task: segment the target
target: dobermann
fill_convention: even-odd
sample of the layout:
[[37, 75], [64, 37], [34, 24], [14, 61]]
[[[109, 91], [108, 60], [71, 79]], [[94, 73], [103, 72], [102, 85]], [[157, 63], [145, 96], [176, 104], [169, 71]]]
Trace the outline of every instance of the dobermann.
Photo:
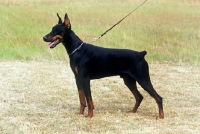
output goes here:
[[95, 79], [111, 76], [115, 76], [119, 75], [123, 79], [125, 84], [130, 90], [136, 99], [136, 103], [134, 107], [130, 112], [136, 112], [140, 104], [143, 99], [143, 97], [137, 89], [136, 84], [136, 80], [140, 86], [150, 94], [155, 100], [158, 106], [159, 110], [159, 116], [156, 118], [164, 118], [164, 115], [162, 101], [162, 97], [157, 94], [152, 85], [149, 74], [149, 69], [148, 64], [145, 59], [146, 51], [139, 52], [131, 50], [125, 49], [120, 49], [104, 48], [92, 45], [84, 42], [71, 30], [71, 26], [70, 21], [67, 14], [64, 15], [64, 23], [58, 14], [57, 15], [59, 19], [58, 23], [53, 27], [51, 32], [43, 37], [44, 42], [50, 42], [49, 47], [54, 48], [57, 44], [62, 43], [66, 49], [69, 56], [71, 68], [75, 76], [76, 80], [76, 84], [78, 89], [80, 102], [80, 110], [79, 114], [83, 114], [86, 106], [86, 101], [88, 106], [88, 115], [85, 117], [93, 117], [93, 112], [94, 106], [91, 93], [90, 84], [90, 80]]

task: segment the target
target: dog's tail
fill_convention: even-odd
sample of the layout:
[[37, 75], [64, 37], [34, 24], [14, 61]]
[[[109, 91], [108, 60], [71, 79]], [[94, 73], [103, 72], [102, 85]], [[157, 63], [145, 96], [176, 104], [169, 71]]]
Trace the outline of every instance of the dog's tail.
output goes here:
[[147, 53], [146, 51], [145, 51], [138, 52], [138, 55], [136, 57], [137, 60], [135, 61], [139, 62], [144, 60], [146, 58], [144, 58]]
[[147, 54], [147, 51], [142, 51], [141, 54], [143, 57]]

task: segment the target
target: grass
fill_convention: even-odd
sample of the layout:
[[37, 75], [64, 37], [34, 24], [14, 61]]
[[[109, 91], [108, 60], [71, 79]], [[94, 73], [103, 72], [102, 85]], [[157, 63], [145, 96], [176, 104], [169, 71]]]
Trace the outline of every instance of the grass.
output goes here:
[[[68, 59], [65, 51], [62, 45], [57, 46], [55, 49], [51, 50], [47, 49], [47, 45], [41, 38], [50, 31], [52, 26], [56, 24], [57, 20], [56, 14], [57, 12], [63, 15], [67, 12], [69, 15], [73, 29], [81, 39], [86, 42], [100, 35], [118, 21], [142, 2], [141, 0], [127, 1], [118, 1], [110, 0], [109, 2], [104, 0], [100, 1], [96, 0], [71, 2], [71, 1], [58, 1], [51, 1], [29, 0], [25, 2], [21, 0], [10, 0], [1, 2], [0, 15], [3, 21], [0, 22], [2, 29], [0, 32], [1, 47], [0, 54], [0, 60], [35, 60], [39, 61], [44, 60], [64, 60]], [[200, 12], [199, 8], [200, 2], [193, 0], [194, 1], [183, 0], [185, 1], [171, 0], [167, 1], [161, 0], [151, 0], [135, 12], [102, 38], [93, 44], [105, 47], [126, 48], [137, 50], [139, 51], [144, 50], [148, 51], [147, 59], [151, 62], [171, 62], [181, 64], [187, 64], [200, 65], [199, 53], [200, 51], [199, 43], [200, 37], [200, 31], [199, 16]]]
[[[199, 96], [200, 92], [199, 87], [200, 68], [188, 66], [178, 66], [171, 64], [150, 64], [150, 69], [152, 82], [156, 90], [164, 99], [163, 106], [164, 104], [165, 119], [161, 120], [156, 120], [156, 115], [158, 115], [158, 109], [155, 101], [138, 85], [139, 90], [144, 97], [144, 99], [136, 114], [129, 114], [125, 113], [132, 108], [135, 102], [134, 98], [130, 91], [125, 87], [121, 78], [117, 77], [108, 78], [92, 81], [91, 84], [92, 93], [95, 107], [93, 119], [88, 119], [76, 114], [79, 108], [79, 101], [74, 78], [70, 68], [66, 62], [60, 61], [51, 61], [41, 62], [30, 61], [26, 62], [12, 61], [6, 61], [4, 62], [0, 62], [0, 77], [2, 78], [0, 82], [1, 89], [0, 96], [0, 133], [5, 134], [21, 133], [28, 134], [33, 134], [70, 133], [68, 134], [79, 133], [83, 134], [86, 133], [130, 134], [134, 133], [141, 134], [175, 134], [185, 133], [190, 134], [199, 133], [200, 129], [200, 123], [199, 104], [200, 100]], [[84, 113], [87, 114], [87, 109]]]

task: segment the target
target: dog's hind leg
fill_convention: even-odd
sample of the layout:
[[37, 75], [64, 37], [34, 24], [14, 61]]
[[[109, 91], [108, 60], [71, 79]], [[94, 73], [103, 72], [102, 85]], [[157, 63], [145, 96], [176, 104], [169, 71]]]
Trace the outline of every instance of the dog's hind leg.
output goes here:
[[136, 101], [135, 105], [133, 109], [127, 112], [131, 112], [135, 113], [140, 105], [141, 101], [142, 103], [143, 97], [140, 93], [137, 88], [136, 81], [135, 79], [130, 76], [126, 75], [128, 76], [123, 77], [124, 82], [125, 84], [130, 90], [134, 96]]
[[145, 90], [155, 99], [157, 104], [158, 104], [159, 112], [159, 116], [155, 118], [159, 118], [163, 119], [164, 117], [163, 107], [162, 102], [162, 97], [159, 95], [158, 94], [154, 89], [152, 85], [150, 80], [148, 81], [138, 81], [138, 82], [144, 90]]
[[159, 110], [159, 116], [155, 118], [159, 118], [163, 119], [164, 117], [163, 107], [162, 102], [162, 97], [159, 95], [158, 94], [154, 89], [150, 79], [149, 72], [149, 70], [147, 62], [145, 60], [143, 61], [142, 61], [138, 64], [136, 72], [137, 80], [137, 81], [145, 91], [147, 91], [155, 100], [158, 106]]

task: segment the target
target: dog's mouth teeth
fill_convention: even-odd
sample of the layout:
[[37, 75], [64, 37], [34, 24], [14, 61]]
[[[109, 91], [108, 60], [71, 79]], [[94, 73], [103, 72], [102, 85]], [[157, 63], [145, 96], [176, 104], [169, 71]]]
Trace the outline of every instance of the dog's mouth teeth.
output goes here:
[[55, 40], [49, 44], [49, 48], [53, 48], [58, 44], [60, 43], [60, 39], [57, 39]]

